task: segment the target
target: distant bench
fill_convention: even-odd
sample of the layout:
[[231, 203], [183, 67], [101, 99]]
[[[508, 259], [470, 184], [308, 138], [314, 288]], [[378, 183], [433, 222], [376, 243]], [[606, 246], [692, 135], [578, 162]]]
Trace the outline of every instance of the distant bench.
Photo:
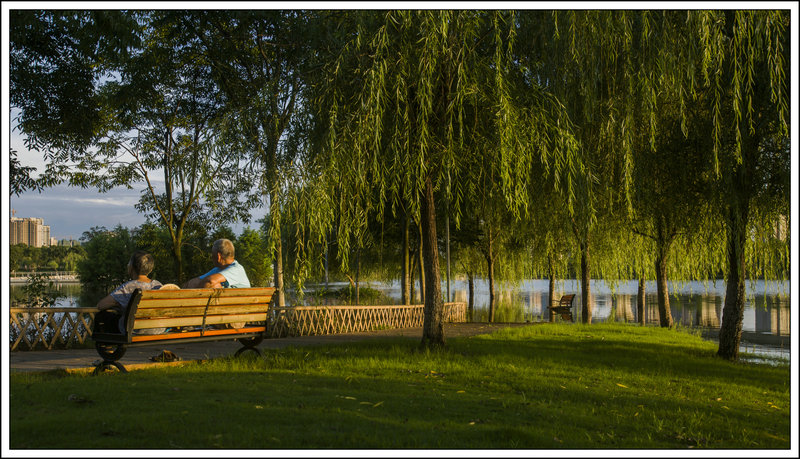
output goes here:
[[[92, 336], [97, 351], [104, 360], [95, 367], [95, 373], [114, 367], [125, 373], [125, 368], [118, 361], [124, 354], [127, 348], [147, 345], [222, 340], [238, 340], [243, 346], [235, 355], [247, 350], [259, 351], [256, 347], [264, 338], [272, 298], [275, 288], [185, 289], [135, 290], [129, 302], [121, 327], [116, 324], [120, 322], [118, 314], [98, 313], [95, 319]], [[142, 334], [143, 329], [161, 329], [155, 334]]]
[[549, 307], [550, 311], [554, 314], [560, 314], [563, 320], [568, 320], [574, 322], [572, 308], [572, 304], [575, 296], [573, 293], [568, 295], [563, 295], [559, 301], [555, 302], [554, 301], [555, 305]]

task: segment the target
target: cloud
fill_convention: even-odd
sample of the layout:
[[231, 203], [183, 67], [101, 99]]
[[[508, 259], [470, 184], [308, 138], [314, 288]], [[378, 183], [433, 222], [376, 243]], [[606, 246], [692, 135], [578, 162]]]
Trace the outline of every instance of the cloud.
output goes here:
[[138, 197], [133, 197], [121, 195], [113, 196], [98, 198], [57, 196], [43, 196], [39, 198], [32, 197], [28, 198], [32, 201], [39, 199], [54, 204], [61, 202], [68, 202], [75, 205], [83, 205], [95, 207], [95, 206], [100, 207], [106, 206], [110, 207], [133, 208], [138, 201]]

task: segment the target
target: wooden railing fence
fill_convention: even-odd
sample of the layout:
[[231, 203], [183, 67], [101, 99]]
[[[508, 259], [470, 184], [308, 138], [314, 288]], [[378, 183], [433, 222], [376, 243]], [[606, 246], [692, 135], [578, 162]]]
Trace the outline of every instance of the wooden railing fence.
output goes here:
[[95, 313], [99, 311], [95, 308], [56, 307], [22, 308], [13, 306], [10, 310], [10, 323], [9, 332], [12, 351], [17, 350], [51, 349], [74, 347], [84, 344], [90, 335]]
[[[268, 323], [268, 336], [275, 338], [279, 337], [342, 334], [384, 329], [422, 327], [424, 305], [390, 305], [386, 306], [302, 306], [273, 308]], [[84, 344], [91, 333], [96, 308], [55, 307], [33, 308], [11, 307], [10, 312], [10, 338], [11, 350], [54, 349], [76, 347]], [[444, 322], [466, 322], [466, 302], [444, 304]]]
[[[270, 337], [304, 336], [333, 334], [342, 334], [384, 329], [422, 327], [424, 305], [389, 305], [387, 306], [302, 306], [279, 308], [274, 308], [271, 323], [268, 328]], [[466, 303], [444, 303], [444, 322], [466, 322]]]

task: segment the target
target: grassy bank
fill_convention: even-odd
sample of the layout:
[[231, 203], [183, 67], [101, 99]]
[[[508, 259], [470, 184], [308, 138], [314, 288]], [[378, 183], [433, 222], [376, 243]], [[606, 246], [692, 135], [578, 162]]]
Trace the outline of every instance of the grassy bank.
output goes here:
[[788, 365], [736, 364], [715, 358], [716, 345], [682, 332], [620, 324], [540, 324], [475, 337], [449, 339], [447, 351], [418, 351], [416, 340], [392, 340], [335, 346], [265, 350], [263, 356], [220, 360], [97, 376], [60, 373], [10, 375], [10, 448], [104, 449], [133, 448], [381, 449], [388, 448], [506, 449], [685, 448], [781, 449], [790, 448], [790, 378]]

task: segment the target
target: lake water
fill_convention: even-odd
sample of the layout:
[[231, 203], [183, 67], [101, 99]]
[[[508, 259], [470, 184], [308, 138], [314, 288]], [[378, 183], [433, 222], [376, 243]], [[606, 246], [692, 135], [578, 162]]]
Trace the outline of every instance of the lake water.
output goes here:
[[[744, 332], [768, 336], [790, 336], [790, 297], [789, 282], [775, 282], [755, 281], [747, 283], [747, 296], [742, 327]], [[718, 330], [721, 324], [725, 292], [725, 281], [675, 283], [670, 285], [670, 303], [674, 324], [682, 326]], [[498, 322], [529, 322], [547, 321], [548, 280], [527, 280], [513, 285], [500, 285], [497, 290], [497, 308], [494, 319]], [[591, 288], [594, 305], [592, 322], [617, 321], [637, 322], [637, 281], [625, 281], [613, 286], [601, 281], [592, 281]], [[59, 301], [58, 306], [75, 307], [94, 307], [98, 298], [86, 298], [78, 284], [58, 284], [58, 289], [65, 296]], [[486, 322], [488, 317], [488, 281], [476, 280], [473, 321]], [[377, 282], [366, 282], [361, 285], [378, 290], [384, 294], [383, 303], [399, 304], [401, 300], [400, 282], [381, 283]], [[555, 299], [564, 294], [576, 294], [573, 311], [578, 322], [581, 314], [580, 283], [575, 280], [557, 281]], [[645, 313], [647, 323], [657, 325], [659, 321], [655, 283], [650, 281], [647, 285]], [[451, 281], [451, 300], [468, 302], [468, 292], [466, 280]], [[745, 348], [748, 352], [788, 355], [789, 350], [774, 345]], [[11, 298], [16, 298], [20, 293], [21, 285], [11, 285]], [[340, 288], [347, 283], [330, 283], [329, 288]], [[443, 281], [442, 292], [446, 296], [446, 285]], [[291, 295], [286, 300], [292, 305]], [[310, 291], [315, 287], [308, 285]]]
[[[755, 342], [742, 342], [741, 352], [789, 359], [790, 355], [789, 339], [776, 340], [775, 337], [790, 337], [790, 295], [789, 282], [776, 282], [755, 281], [747, 283], [747, 296], [742, 327], [744, 334]], [[674, 323], [680, 326], [718, 331], [721, 325], [726, 285], [724, 281], [710, 282], [670, 283], [670, 307]], [[527, 280], [518, 284], [497, 287], [497, 308], [495, 314], [495, 322], [536, 322], [549, 320], [548, 304], [548, 280]], [[593, 322], [617, 321], [638, 322], [637, 307], [638, 281], [624, 281], [612, 286], [602, 281], [592, 281]], [[488, 319], [489, 288], [487, 281], [475, 281], [475, 292], [473, 321], [485, 323]], [[572, 311], [576, 321], [580, 321], [581, 311], [580, 283], [576, 280], [565, 280], [556, 283], [556, 299], [565, 294], [576, 294]], [[646, 284], [646, 303], [644, 311], [647, 324], [658, 326], [659, 320], [655, 281]], [[393, 303], [401, 303], [401, 288], [399, 282], [383, 283], [370, 282], [362, 284], [383, 292]], [[468, 302], [468, 289], [466, 281], [451, 281], [451, 301]], [[346, 287], [347, 283], [330, 283], [331, 288]], [[442, 292], [446, 297], [446, 284], [442, 283]], [[779, 340], [787, 344], [778, 344]]]

